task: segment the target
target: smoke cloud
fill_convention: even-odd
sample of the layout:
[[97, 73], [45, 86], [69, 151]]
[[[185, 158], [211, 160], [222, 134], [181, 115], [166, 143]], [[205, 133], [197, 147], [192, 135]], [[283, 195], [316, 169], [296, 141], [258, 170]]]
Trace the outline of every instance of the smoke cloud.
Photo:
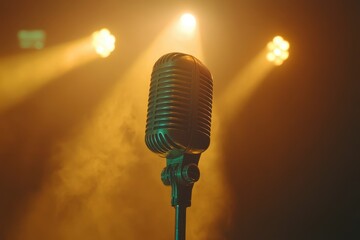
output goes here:
[[[151, 69], [157, 57], [144, 54], [129, 71], [120, 77], [117, 85], [111, 89], [105, 98], [87, 118], [73, 129], [71, 134], [51, 146], [47, 161], [54, 169], [41, 180], [41, 188], [30, 196], [25, 211], [18, 215], [18, 220], [14, 222], [13, 227], [7, 239], [62, 239], [142, 239], [146, 236], [152, 239], [172, 239], [174, 234], [174, 211], [170, 205], [171, 195], [170, 188], [163, 186], [160, 179], [161, 170], [165, 167], [165, 160], [155, 155], [146, 148], [144, 141], [147, 101]], [[210, 149], [202, 157], [200, 163], [201, 179], [195, 186], [193, 192], [193, 205], [188, 210], [187, 236], [191, 239], [220, 239], [212, 227], [224, 201], [222, 192], [221, 175], [218, 169], [219, 158], [216, 153], [216, 141], [214, 140]]]

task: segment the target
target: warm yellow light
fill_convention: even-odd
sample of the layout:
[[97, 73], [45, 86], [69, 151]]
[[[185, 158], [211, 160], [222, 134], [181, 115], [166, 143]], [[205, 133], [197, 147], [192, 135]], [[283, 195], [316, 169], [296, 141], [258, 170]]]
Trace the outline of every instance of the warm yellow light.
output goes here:
[[196, 21], [195, 17], [191, 14], [190, 13], [186, 13], [182, 15], [180, 19], [181, 29], [183, 31], [187, 33], [190, 33], [194, 31], [196, 27]]
[[279, 45], [285, 40], [280, 36], [277, 36], [273, 38], [273, 40], [274, 44]]
[[276, 56], [275, 57], [274, 53], [270, 52], [267, 54], [267, 57], [268, 61], [273, 62], [275, 60]]
[[270, 51], [270, 49], [274, 49], [275, 46], [273, 42], [272, 41], [267, 44], [267, 47]]
[[282, 50], [278, 48], [275, 48], [273, 51], [274, 55], [278, 57], [282, 55]]
[[267, 60], [274, 63], [274, 64], [278, 66], [282, 64], [289, 56], [289, 52], [290, 44], [280, 36], [275, 36], [272, 41], [267, 44], [268, 53], [266, 56]]
[[290, 45], [289, 44], [287, 41], [284, 41], [280, 43], [279, 46], [281, 49], [285, 51], [288, 50]]
[[94, 32], [92, 35], [92, 44], [96, 52], [97, 53], [102, 57], [104, 58], [110, 55], [110, 54], [115, 48], [115, 37], [111, 34], [109, 30], [104, 28], [99, 31]]
[[282, 65], [283, 61], [282, 59], [276, 59], [274, 62], [274, 64], [278, 66]]
[[285, 51], [287, 52], [282, 52], [281, 56], [280, 57], [284, 60], [286, 60], [289, 56], [289, 52]]
[[90, 37], [86, 36], [85, 38], [46, 48], [40, 51], [16, 55], [3, 58], [0, 58], [0, 112], [6, 110], [24, 100], [29, 96], [49, 83], [75, 68], [87, 63], [96, 58], [96, 54], [94, 52]]

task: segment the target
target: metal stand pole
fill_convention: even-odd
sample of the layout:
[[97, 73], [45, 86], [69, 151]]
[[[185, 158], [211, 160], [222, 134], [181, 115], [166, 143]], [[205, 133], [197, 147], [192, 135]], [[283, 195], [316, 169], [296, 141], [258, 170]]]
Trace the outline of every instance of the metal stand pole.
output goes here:
[[186, 207], [184, 206], [176, 205], [175, 208], [175, 240], [185, 240], [186, 236]]

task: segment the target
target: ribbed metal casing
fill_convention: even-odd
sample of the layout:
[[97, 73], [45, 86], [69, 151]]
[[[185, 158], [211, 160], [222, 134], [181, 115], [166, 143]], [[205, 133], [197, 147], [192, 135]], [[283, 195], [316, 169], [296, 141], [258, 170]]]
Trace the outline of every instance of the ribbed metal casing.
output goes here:
[[163, 56], [155, 63], [151, 77], [148, 106], [147, 117], [145, 141], [149, 149], [163, 157], [176, 157], [183, 153], [198, 154], [202, 152], [208, 148], [210, 141], [211, 117], [212, 106], [213, 84], [212, 77], [208, 69], [197, 59], [193, 56], [181, 53], [170, 53]]

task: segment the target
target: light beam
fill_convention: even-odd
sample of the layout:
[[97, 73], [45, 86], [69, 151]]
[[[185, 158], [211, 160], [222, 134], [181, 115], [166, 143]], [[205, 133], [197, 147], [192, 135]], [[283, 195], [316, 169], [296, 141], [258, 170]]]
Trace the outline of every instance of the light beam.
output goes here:
[[35, 91], [57, 77], [98, 57], [94, 50], [94, 41], [102, 56], [108, 55], [114, 49], [113, 45], [115, 41], [114, 37], [109, 35], [107, 31], [102, 30], [94, 37], [85, 37], [85, 38], [45, 49], [43, 50], [0, 59], [0, 111], [4, 110], [16, 104]]
[[[251, 60], [245, 67], [240, 70], [226, 88], [221, 94], [217, 101], [219, 109], [222, 109], [221, 116], [221, 121], [227, 121], [233, 119], [233, 114], [243, 108], [270, 71], [273, 69], [273, 64], [272, 64], [266, 60], [267, 49], [263, 49], [260, 53]], [[225, 108], [220, 106], [226, 106]]]

